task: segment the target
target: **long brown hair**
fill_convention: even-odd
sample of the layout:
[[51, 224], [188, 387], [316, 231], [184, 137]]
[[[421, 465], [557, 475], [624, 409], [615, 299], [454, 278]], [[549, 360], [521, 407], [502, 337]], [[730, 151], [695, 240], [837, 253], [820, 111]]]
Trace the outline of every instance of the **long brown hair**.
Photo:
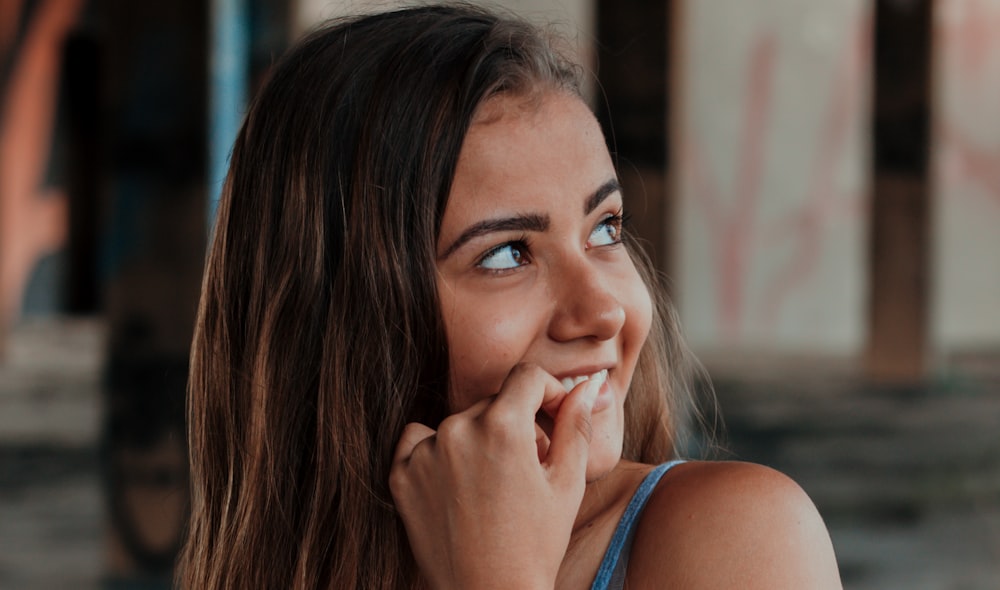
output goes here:
[[[235, 145], [206, 270], [191, 359], [188, 407], [193, 513], [178, 579], [187, 588], [409, 588], [421, 585], [402, 525], [393, 507], [387, 481], [394, 448], [404, 424], [415, 420], [434, 426], [446, 415], [448, 353], [435, 286], [435, 243], [462, 142], [479, 104], [497, 93], [527, 94], [553, 88], [578, 93], [578, 71], [537, 28], [466, 4], [416, 8], [333, 22], [302, 41], [281, 60], [251, 107]], [[684, 389], [682, 374], [669, 363], [684, 356], [669, 309], [663, 307], [638, 369], [627, 406], [626, 456], [641, 461], [661, 461], [672, 454]], [[636, 259], [653, 286], [647, 260]]]

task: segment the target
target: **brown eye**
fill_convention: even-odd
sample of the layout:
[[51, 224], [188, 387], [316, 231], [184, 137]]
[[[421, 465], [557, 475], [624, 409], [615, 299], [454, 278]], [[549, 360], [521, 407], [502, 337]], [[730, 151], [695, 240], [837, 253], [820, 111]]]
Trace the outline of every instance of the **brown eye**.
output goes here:
[[479, 267], [489, 270], [509, 270], [523, 265], [527, 263], [526, 254], [526, 248], [524, 244], [519, 242], [508, 242], [493, 249], [488, 252], [482, 257], [478, 263]]
[[621, 242], [622, 226], [622, 217], [619, 215], [613, 215], [605, 218], [595, 227], [590, 236], [587, 243], [588, 247], [593, 247], [617, 244]]

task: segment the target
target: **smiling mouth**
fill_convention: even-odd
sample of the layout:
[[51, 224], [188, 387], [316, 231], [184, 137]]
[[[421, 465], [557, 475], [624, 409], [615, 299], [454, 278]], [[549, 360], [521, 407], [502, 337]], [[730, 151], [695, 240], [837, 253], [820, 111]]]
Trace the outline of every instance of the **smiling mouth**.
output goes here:
[[608, 377], [608, 369], [604, 369], [588, 376], [584, 375], [573, 377], [568, 377], [561, 379], [561, 383], [567, 393], [571, 391], [575, 386], [585, 381], [596, 379], [603, 383]]
[[[567, 377], [560, 380], [560, 382], [568, 394], [575, 387], [581, 383], [592, 380], [599, 380], [599, 386], [603, 386], [607, 380], [609, 372], [607, 368], [588, 375], [584, 375], [573, 377]], [[540, 409], [536, 415], [536, 423], [541, 429], [545, 436], [549, 439], [551, 438], [554, 426], [554, 416], [550, 415], [546, 410]], [[599, 398], [594, 407], [595, 412], [600, 411], [605, 408], [610, 404], [609, 398], [602, 393]]]

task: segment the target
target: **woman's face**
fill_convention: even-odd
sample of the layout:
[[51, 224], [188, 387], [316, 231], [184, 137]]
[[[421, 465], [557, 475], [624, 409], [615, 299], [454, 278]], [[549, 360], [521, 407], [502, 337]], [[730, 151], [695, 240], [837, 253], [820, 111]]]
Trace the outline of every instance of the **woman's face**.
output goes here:
[[608, 376], [593, 413], [593, 435], [587, 472], [588, 482], [608, 472], [620, 459], [623, 434], [623, 405], [651, 320], [651, 299], [621, 240], [622, 197], [601, 129], [582, 100], [562, 92], [550, 92], [537, 102], [515, 97], [497, 97], [484, 104], [464, 140], [437, 244], [438, 287], [450, 353], [450, 409], [457, 412], [498, 391], [511, 369], [521, 361], [536, 364], [563, 382], [608, 369]]

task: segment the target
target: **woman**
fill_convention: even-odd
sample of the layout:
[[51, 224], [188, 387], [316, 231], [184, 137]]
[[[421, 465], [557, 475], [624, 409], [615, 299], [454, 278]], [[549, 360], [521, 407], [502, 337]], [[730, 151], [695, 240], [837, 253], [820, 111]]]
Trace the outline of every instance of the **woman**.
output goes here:
[[192, 588], [459, 588], [713, 587], [820, 588], [840, 586], [827, 531], [808, 498], [786, 477], [761, 467], [739, 463], [673, 462], [679, 426], [689, 408], [682, 346], [669, 309], [658, 301], [647, 263], [623, 236], [621, 191], [600, 128], [579, 96], [577, 72], [537, 30], [519, 21], [463, 5], [422, 7], [334, 23], [303, 41], [282, 60], [251, 109], [235, 146], [206, 275], [193, 350], [189, 407], [194, 512], [180, 570], [182, 585]]

